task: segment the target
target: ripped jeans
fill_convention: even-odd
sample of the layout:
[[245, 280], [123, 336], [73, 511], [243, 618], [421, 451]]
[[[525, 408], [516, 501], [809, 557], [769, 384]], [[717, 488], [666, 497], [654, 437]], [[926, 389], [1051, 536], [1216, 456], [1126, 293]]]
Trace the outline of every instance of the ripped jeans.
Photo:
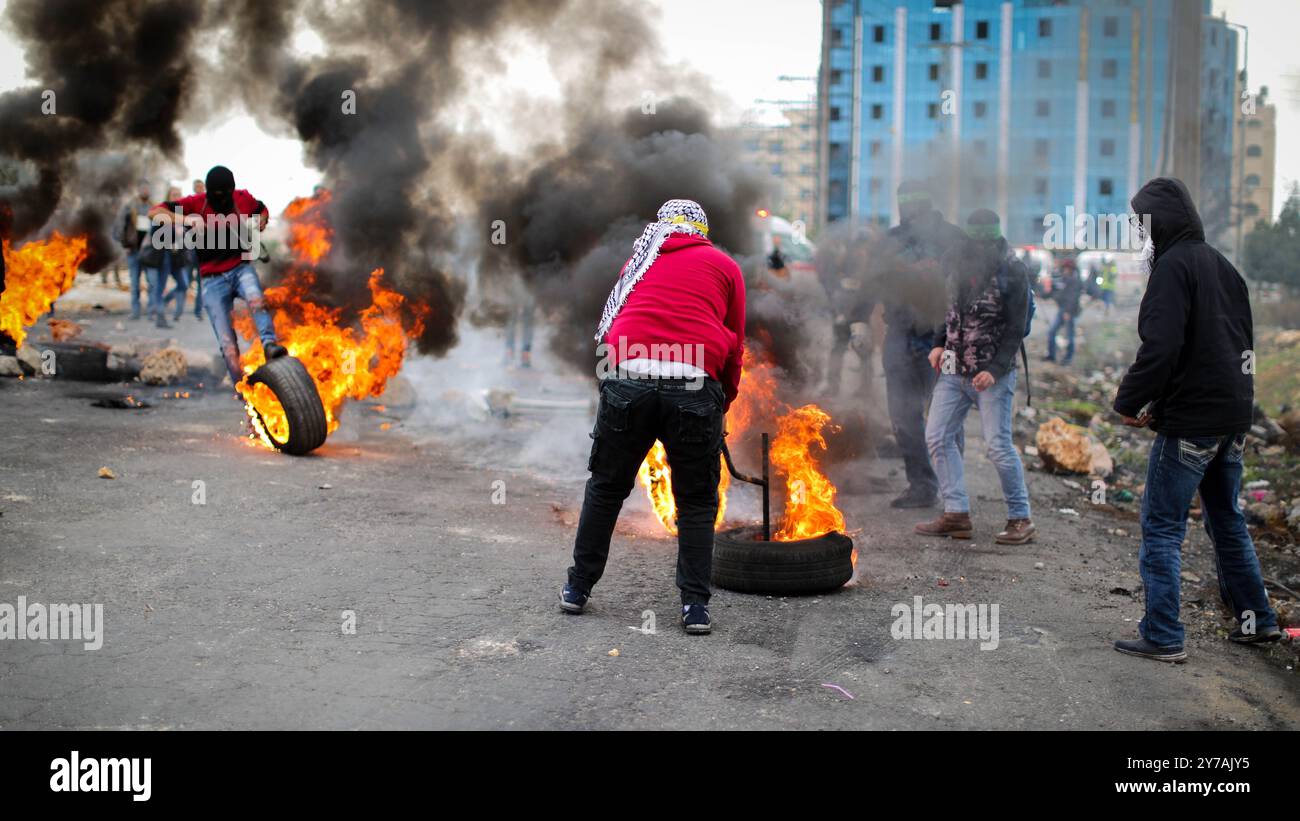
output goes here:
[[274, 324], [271, 316], [265, 305], [260, 280], [252, 263], [242, 262], [230, 270], [219, 274], [204, 275], [201, 279], [202, 300], [207, 312], [233, 383], [237, 384], [243, 378], [238, 342], [231, 320], [231, 314], [236, 296], [240, 297], [247, 303], [263, 346], [276, 341]]

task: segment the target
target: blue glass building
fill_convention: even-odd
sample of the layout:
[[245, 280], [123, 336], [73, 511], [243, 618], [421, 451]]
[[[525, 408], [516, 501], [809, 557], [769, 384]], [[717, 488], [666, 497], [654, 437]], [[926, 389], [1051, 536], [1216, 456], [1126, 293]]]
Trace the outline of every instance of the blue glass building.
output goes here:
[[1123, 214], [1135, 189], [1152, 176], [1167, 174], [1183, 177], [1199, 201], [1230, 203], [1232, 141], [1236, 95], [1237, 33], [1222, 20], [1210, 17], [1209, 0], [824, 0], [820, 98], [821, 222], [851, 217], [888, 224], [895, 217], [894, 191], [902, 178], [928, 179], [945, 216], [956, 223], [978, 206], [997, 210], [1009, 240], [1017, 244], [1040, 244], [1047, 214]]

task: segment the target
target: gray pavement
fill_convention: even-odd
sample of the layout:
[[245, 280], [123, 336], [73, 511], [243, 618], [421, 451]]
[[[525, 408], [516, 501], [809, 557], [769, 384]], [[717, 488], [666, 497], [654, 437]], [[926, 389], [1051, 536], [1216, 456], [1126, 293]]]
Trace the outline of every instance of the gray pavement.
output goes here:
[[[289, 458], [264, 450], [243, 435], [240, 407], [219, 392], [195, 390], [191, 399], [162, 399], [163, 389], [36, 380], [0, 381], [0, 602], [102, 602], [106, 637], [97, 651], [72, 642], [0, 641], [0, 729], [169, 728], [576, 728], [1035, 729], [1300, 728], [1300, 696], [1291, 649], [1245, 649], [1226, 643], [1215, 606], [1212, 558], [1202, 532], [1192, 533], [1187, 566], [1207, 582], [1185, 589], [1191, 663], [1170, 667], [1116, 654], [1109, 642], [1135, 634], [1142, 601], [1115, 589], [1138, 590], [1136, 523], [1089, 511], [1058, 477], [1029, 474], [1040, 538], [1024, 548], [994, 545], [1004, 514], [992, 468], [974, 446], [969, 474], [978, 534], [970, 544], [923, 540], [910, 534], [918, 514], [889, 509], [887, 487], [900, 488], [896, 459], [839, 467], [843, 507], [860, 550], [859, 578], [834, 595], [785, 599], [717, 592], [713, 636], [685, 637], [676, 624], [675, 545], [652, 525], [638, 492], [615, 540], [609, 570], [584, 617], [565, 616], [555, 607], [580, 505], [589, 419], [583, 414], [498, 419], [462, 414], [467, 384], [501, 373], [478, 358], [411, 364], [414, 408], [350, 404], [341, 430], [310, 458]], [[975, 640], [895, 640], [891, 607], [920, 595], [928, 603], [999, 604], [999, 646], [982, 651]], [[548, 378], [544, 371], [519, 378], [517, 389], [580, 398], [588, 390], [580, 380]], [[94, 397], [129, 393], [154, 402], [147, 411], [92, 408]], [[207, 326], [187, 317], [173, 335], [189, 347], [211, 344]], [[206, 504], [194, 505], [195, 481], [203, 482]], [[642, 632], [647, 610], [655, 616], [656, 632]], [[94, 320], [106, 336], [118, 318]], [[96, 477], [101, 465], [117, 473], [114, 481]]]

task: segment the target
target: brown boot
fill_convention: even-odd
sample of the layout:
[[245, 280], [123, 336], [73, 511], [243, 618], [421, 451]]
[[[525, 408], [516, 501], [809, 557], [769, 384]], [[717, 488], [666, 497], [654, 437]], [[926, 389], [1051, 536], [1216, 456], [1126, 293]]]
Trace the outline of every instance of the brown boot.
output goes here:
[[1036, 529], [1030, 519], [1012, 519], [1007, 522], [1005, 530], [995, 535], [996, 543], [1017, 545], [1031, 542]]
[[969, 539], [972, 535], [972, 523], [968, 512], [956, 513], [949, 513], [945, 512], [933, 521], [918, 524], [914, 527], [915, 532], [923, 535], [947, 537], [958, 539]]

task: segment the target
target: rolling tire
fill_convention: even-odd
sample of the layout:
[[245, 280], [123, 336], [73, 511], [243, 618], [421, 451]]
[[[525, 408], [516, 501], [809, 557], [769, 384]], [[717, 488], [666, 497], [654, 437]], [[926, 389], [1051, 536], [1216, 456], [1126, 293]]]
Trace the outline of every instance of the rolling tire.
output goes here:
[[715, 533], [712, 571], [713, 585], [738, 592], [783, 595], [796, 595], [826, 592], [842, 587], [853, 575], [852, 555], [853, 541], [837, 531], [816, 538], [784, 542], [765, 542], [758, 538], [761, 529], [757, 526], [748, 526]]
[[297, 358], [283, 356], [269, 361], [248, 377], [249, 384], [263, 383], [274, 393], [285, 412], [289, 427], [289, 436], [283, 443], [267, 433], [272, 443], [278, 450], [291, 455], [303, 455], [317, 448], [325, 442], [328, 432], [325, 410], [314, 382], [306, 368]]

